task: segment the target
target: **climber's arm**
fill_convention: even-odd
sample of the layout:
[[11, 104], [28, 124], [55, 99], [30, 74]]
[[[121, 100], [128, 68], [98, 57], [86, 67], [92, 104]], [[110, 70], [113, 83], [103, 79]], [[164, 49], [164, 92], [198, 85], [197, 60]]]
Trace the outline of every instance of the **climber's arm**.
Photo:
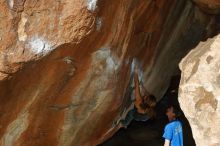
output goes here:
[[135, 106], [137, 109], [139, 113], [143, 113], [144, 115], [145, 111], [145, 110], [142, 109], [140, 105], [141, 105], [143, 101], [142, 102], [141, 92], [140, 94], [139, 82], [138, 75], [136, 72], [134, 75], [135, 89], [135, 103], [134, 101]]
[[170, 141], [166, 139], [165, 140], [164, 146], [170, 146]]
[[136, 72], [134, 75], [135, 89], [135, 97], [136, 101], [141, 103], [142, 101], [142, 99], [140, 91], [139, 82], [138, 75]]

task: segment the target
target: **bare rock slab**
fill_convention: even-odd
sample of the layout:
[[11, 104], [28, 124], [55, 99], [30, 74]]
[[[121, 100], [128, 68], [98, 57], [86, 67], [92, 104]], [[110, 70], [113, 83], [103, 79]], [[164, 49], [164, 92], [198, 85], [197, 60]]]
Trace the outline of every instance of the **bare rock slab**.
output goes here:
[[198, 146], [219, 146], [220, 144], [220, 109], [219, 103], [220, 99], [220, 39], [220, 35], [201, 43], [184, 58], [180, 64], [180, 67], [182, 71], [182, 74], [179, 93], [179, 99], [181, 107], [182, 108], [192, 127], [193, 135]]

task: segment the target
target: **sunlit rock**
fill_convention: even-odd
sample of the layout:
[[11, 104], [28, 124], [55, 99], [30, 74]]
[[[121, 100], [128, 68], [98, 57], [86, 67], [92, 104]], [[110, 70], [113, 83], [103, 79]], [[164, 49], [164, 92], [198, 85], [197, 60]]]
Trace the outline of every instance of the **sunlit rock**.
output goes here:
[[213, 14], [220, 14], [220, 1], [218, 0], [193, 0], [202, 10], [208, 13]]
[[179, 94], [179, 98], [181, 107], [190, 123], [196, 143], [196, 145], [201, 146], [203, 145], [216, 146], [220, 145], [220, 131], [217, 129], [220, 129], [220, 104], [219, 106], [220, 96], [220, 50], [219, 52], [220, 44], [220, 35], [219, 35], [211, 39], [209, 39], [205, 42], [202, 42], [185, 57], [182, 61], [180, 65], [182, 72]]

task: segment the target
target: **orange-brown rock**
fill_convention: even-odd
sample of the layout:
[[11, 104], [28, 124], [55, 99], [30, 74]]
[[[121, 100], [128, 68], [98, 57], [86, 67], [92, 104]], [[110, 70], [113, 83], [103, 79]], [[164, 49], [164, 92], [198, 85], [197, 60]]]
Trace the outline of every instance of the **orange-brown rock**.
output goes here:
[[220, 1], [218, 0], [194, 0], [197, 5], [202, 9], [207, 12], [213, 14], [220, 14]]
[[170, 77], [178, 71], [178, 62], [187, 52], [201, 40], [214, 35], [219, 31], [219, 20], [217, 16], [206, 14], [195, 6], [191, 1], [185, 0], [110, 0], [13, 0], [0, 0], [0, 79], [0, 146], [93, 146], [110, 137], [117, 129], [115, 124], [125, 109], [127, 97], [124, 96], [129, 82], [132, 58], [136, 58], [142, 67], [141, 78], [147, 89], [159, 99], [167, 89]]

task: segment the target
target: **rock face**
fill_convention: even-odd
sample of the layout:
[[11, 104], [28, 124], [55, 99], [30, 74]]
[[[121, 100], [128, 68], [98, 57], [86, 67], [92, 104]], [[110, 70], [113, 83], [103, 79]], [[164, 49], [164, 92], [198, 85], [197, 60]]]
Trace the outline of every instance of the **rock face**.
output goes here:
[[125, 94], [130, 79], [132, 59], [136, 57], [141, 67], [140, 78], [150, 92], [160, 99], [167, 89], [170, 77], [178, 71], [178, 63], [185, 54], [201, 40], [210, 37], [219, 32], [219, 19], [217, 15], [210, 15], [202, 11], [189, 0], [169, 0], [165, 1], [153, 0], [67, 0], [0, 0], [0, 7], [0, 93], [0, 145], [5, 146], [89, 146], [98, 144], [113, 134], [116, 129], [115, 121], [117, 121], [127, 106]]
[[196, 143], [199, 146], [205, 145], [210, 146], [220, 146], [220, 130], [219, 132], [220, 124], [220, 104], [219, 106], [220, 98], [220, 50], [219, 52], [220, 44], [220, 34], [212, 39], [207, 40], [206, 42], [202, 42], [185, 57], [180, 64], [180, 67], [182, 71], [182, 75], [181, 80], [179, 94], [179, 99], [181, 107], [190, 123]]
[[214, 14], [219, 14], [220, 12], [220, 1], [218, 0], [194, 0], [195, 3], [198, 4], [199, 7], [203, 10], [209, 13]]

